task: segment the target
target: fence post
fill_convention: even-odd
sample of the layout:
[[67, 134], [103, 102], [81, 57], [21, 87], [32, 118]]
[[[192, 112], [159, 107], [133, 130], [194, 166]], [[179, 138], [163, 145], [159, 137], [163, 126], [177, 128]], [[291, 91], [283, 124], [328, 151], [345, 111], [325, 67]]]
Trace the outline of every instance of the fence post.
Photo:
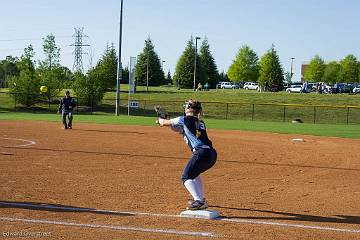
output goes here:
[[146, 116], [146, 100], [144, 100], [144, 116]]
[[94, 106], [93, 102], [93, 98], [91, 98], [91, 114], [93, 114], [93, 104]]
[[316, 106], [314, 106], [314, 120], [313, 121], [315, 125], [316, 123]]
[[228, 105], [230, 104], [226, 103], [226, 113], [225, 118], [227, 121], [228, 117]]
[[252, 104], [252, 122], [254, 119], [254, 105], [256, 104]]
[[285, 122], [286, 118], [286, 105], [284, 105], [283, 108], [283, 122]]
[[349, 109], [351, 108], [347, 107], [347, 126], [349, 123]]

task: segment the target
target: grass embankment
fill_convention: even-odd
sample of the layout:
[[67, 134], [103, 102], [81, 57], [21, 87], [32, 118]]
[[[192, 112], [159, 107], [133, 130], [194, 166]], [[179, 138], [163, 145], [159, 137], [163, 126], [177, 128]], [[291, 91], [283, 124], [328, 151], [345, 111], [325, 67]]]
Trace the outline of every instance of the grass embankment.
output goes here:
[[[148, 92], [145, 87], [139, 85], [137, 93], [131, 95], [131, 99], [139, 102], [139, 109], [131, 109], [131, 115], [146, 116], [154, 116], [153, 105], [159, 102], [174, 116], [182, 112], [182, 104], [185, 99], [197, 99], [203, 102], [204, 116], [207, 119], [224, 119], [245, 121], [246, 125], [257, 126], [256, 121], [265, 122], [279, 122], [283, 128], [292, 120], [296, 118], [300, 118], [306, 123], [341, 124], [360, 124], [360, 94], [356, 95], [342, 94], [324, 94], [322, 95], [313, 93], [309, 94], [289, 94], [284, 92], [272, 93], [265, 92], [247, 91], [242, 89], [228, 90], [212, 90], [208, 91], [194, 92], [190, 89], [180, 90], [170, 87], [150, 87]], [[58, 109], [56, 104], [51, 105], [50, 108], [47, 104], [37, 105], [35, 108], [29, 109], [19, 106], [14, 110], [14, 101], [8, 94], [0, 93], [0, 113], [17, 112], [40, 113], [54, 113]], [[88, 115], [90, 110], [94, 111], [94, 115], [84, 116], [84, 118], [93, 118], [97, 115], [104, 115], [113, 116], [115, 107], [115, 91], [107, 92], [101, 105], [93, 108], [79, 108], [80, 113]], [[120, 110], [121, 114], [127, 114], [128, 85], [121, 85], [121, 106]], [[230, 120], [224, 124], [219, 124], [225, 126], [232, 125]], [[359, 106], [356, 108], [347, 108], [343, 106]], [[1, 92], [6, 92], [6, 89], [1, 89]], [[284, 106], [281, 104], [296, 104]], [[317, 124], [315, 129], [320, 128]], [[328, 107], [330, 106], [340, 106], [338, 107]]]

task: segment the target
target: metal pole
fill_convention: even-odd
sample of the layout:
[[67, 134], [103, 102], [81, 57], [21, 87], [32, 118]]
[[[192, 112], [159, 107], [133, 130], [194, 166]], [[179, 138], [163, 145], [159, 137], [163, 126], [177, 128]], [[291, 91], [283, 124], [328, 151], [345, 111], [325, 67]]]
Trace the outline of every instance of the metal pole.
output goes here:
[[4, 82], [5, 80], [4, 85], [5, 89], [7, 86], [7, 72], [5, 68], [4, 74], [5, 72], [5, 77]]
[[122, 34], [122, 25], [123, 7], [123, 0], [121, 0], [120, 13], [120, 25], [119, 34], [119, 38], [118, 61], [117, 74], [116, 93], [116, 106], [115, 115], [118, 116], [119, 116], [120, 106], [120, 82], [122, 78], [122, 65], [121, 60]]
[[147, 91], [148, 93], [149, 78], [149, 47], [151, 42], [150, 38], [149, 40], [145, 40], [145, 41], [147, 45], [146, 48], [147, 46], [147, 76], [146, 74], [147, 82]]
[[226, 113], [225, 118], [227, 121], [228, 117], [228, 113], [229, 103], [226, 103]]
[[147, 77], [146, 75], [147, 81], [147, 92], [148, 90], [149, 76], [149, 57], [147, 53]]
[[132, 65], [131, 58], [130, 56], [129, 71], [129, 78], [128, 89], [129, 87], [128, 92], [128, 116], [130, 116], [130, 101], [131, 93], [130, 95], [131, 87], [131, 79], [132, 75], [131, 73]]
[[252, 121], [254, 121], [254, 108], [255, 104], [252, 104]]
[[196, 71], [197, 55], [197, 40], [201, 38], [199, 37], [195, 37], [195, 54], [194, 69], [194, 80], [193, 87], [193, 91], [195, 91], [196, 87]]
[[286, 105], [284, 105], [283, 108], [283, 122], [285, 122], [286, 118]]
[[292, 80], [293, 74], [293, 60], [296, 58], [292, 57], [291, 60], [291, 69], [290, 76], [291, 76], [290, 80]]

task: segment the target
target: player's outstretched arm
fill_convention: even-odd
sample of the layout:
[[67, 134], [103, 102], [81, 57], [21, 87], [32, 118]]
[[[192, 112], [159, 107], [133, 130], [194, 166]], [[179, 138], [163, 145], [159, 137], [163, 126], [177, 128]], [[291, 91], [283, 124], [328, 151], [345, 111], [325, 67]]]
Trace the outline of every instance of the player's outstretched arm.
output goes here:
[[159, 125], [162, 126], [171, 126], [172, 124], [171, 125], [171, 120], [168, 119], [158, 118], [158, 120], [157, 120]]

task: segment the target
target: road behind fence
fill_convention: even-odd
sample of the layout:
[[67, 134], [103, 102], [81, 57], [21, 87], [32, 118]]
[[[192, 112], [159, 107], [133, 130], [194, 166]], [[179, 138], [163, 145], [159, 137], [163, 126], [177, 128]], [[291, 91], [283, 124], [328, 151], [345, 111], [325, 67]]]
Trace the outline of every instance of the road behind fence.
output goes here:
[[[284, 104], [260, 103], [221, 102], [202, 102], [204, 118], [241, 120], [256, 121], [290, 122], [296, 119], [300, 119], [306, 123], [341, 124], [360, 124], [360, 106], [340, 106], [318, 105]], [[166, 101], [144, 100], [130, 100], [130, 108], [128, 108], [128, 99], [120, 99], [120, 114], [125, 115], [127, 114], [135, 116], [155, 116], [154, 109], [154, 105], [160, 105], [168, 111], [171, 116], [183, 115], [183, 101]], [[58, 107], [60, 95], [57, 100], [51, 101], [43, 100], [31, 108], [27, 108], [15, 103], [14, 99], [5, 93], [0, 93], [0, 113], [8, 111], [27, 112], [56, 112]], [[103, 99], [100, 104], [79, 105], [75, 110], [76, 114], [115, 114], [115, 99]], [[82, 99], [77, 99], [78, 102]]]

